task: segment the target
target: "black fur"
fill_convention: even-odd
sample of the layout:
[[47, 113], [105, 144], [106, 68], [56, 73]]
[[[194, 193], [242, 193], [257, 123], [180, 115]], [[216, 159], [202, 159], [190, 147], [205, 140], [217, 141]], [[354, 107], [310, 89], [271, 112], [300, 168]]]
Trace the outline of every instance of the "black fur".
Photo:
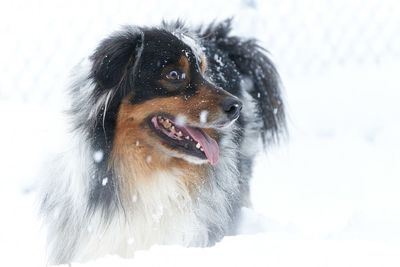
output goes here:
[[[241, 115], [230, 132], [221, 132], [230, 142], [221, 153], [226, 153], [229, 162], [223, 167], [209, 167], [208, 185], [204, 192], [199, 191], [196, 215], [201, 224], [207, 227], [207, 245], [211, 245], [220, 240], [223, 236], [233, 232], [240, 207], [248, 205], [249, 183], [255, 152], [243, 152], [246, 148], [246, 142], [257, 142], [257, 137], [261, 137], [265, 146], [271, 141], [276, 141], [285, 129], [285, 117], [278, 73], [265, 51], [255, 40], [247, 40], [231, 35], [231, 19], [220, 23], [216, 23], [191, 31], [179, 21], [173, 24], [164, 24], [162, 28], [127, 27], [102, 41], [90, 58], [91, 67], [88, 76], [78, 78], [71, 91], [73, 101], [70, 113], [73, 119], [74, 129], [88, 145], [88, 155], [100, 150], [103, 154], [102, 160], [94, 162], [94, 166], [82, 171], [82, 177], [76, 177], [67, 171], [60, 175], [60, 192], [66, 192], [65, 196], [57, 196], [48, 185], [42, 196], [42, 211], [48, 218], [53, 241], [52, 263], [65, 263], [74, 259], [82, 242], [89, 238], [80, 226], [89, 225], [92, 218], [99, 213], [102, 217], [101, 224], [107, 225], [126, 208], [120, 199], [120, 193], [123, 186], [120, 179], [109, 165], [115, 132], [118, 111], [123, 99], [129, 95], [132, 104], [143, 103], [151, 99], [172, 96], [190, 97], [194, 96], [199, 85], [222, 88], [243, 101], [248, 93], [255, 105], [254, 114], [248, 114], [251, 118]], [[171, 32], [176, 32], [198, 36], [194, 38], [203, 49], [208, 63], [207, 78], [199, 74], [184, 87], [176, 90], [168, 90], [159, 83], [161, 69], [171, 62], [176, 62], [183, 53], [189, 59], [192, 72], [198, 71], [199, 61], [191, 47]], [[62, 179], [86, 179], [90, 176], [82, 207], [77, 207], [69, 187], [64, 185]], [[222, 208], [213, 196], [216, 191], [223, 196], [228, 206]], [[56, 216], [59, 209], [71, 215]], [[226, 185], [227, 181], [233, 181], [239, 188], [234, 185]], [[82, 92], [87, 87], [94, 89], [89, 92]], [[101, 183], [107, 177], [107, 184]], [[57, 183], [50, 180], [50, 186]], [[66, 164], [65, 169], [72, 167]], [[201, 214], [205, 210], [208, 214]]]
[[[259, 131], [265, 148], [271, 142], [277, 141], [282, 133], [286, 131], [284, 110], [280, 87], [280, 79], [277, 70], [266, 54], [267, 51], [258, 45], [257, 41], [253, 39], [248, 40], [235, 36], [230, 36], [232, 20], [231, 18], [220, 23], [213, 23], [206, 28], [200, 27], [197, 31], [202, 38], [202, 43], [206, 49], [210, 67], [210, 74], [216, 84], [233, 94], [241, 98], [240, 91], [242, 78], [248, 78], [252, 83], [253, 88], [249, 92], [256, 102], [258, 109], [258, 113], [256, 117], [262, 121], [262, 127], [253, 130]], [[252, 171], [254, 156], [239, 154], [239, 164], [241, 192], [242, 198], [239, 205], [246, 206], [250, 206], [249, 193], [249, 183]], [[241, 145], [243, 137], [243, 130], [252, 126], [252, 122], [247, 121], [241, 116], [238, 121], [240, 128], [236, 141]], [[217, 60], [224, 63], [220, 65]]]
[[[100, 150], [104, 152], [104, 159], [99, 165], [94, 176], [98, 178], [93, 181], [88, 210], [92, 211], [101, 208], [105, 218], [112, 218], [115, 210], [123, 208], [117, 197], [120, 185], [105, 163], [108, 159], [111, 151], [117, 113], [120, 102], [128, 94], [132, 94], [132, 103], [140, 103], [155, 97], [171, 96], [182, 92], [171, 93], [156, 84], [158, 69], [169, 61], [176, 61], [179, 56], [175, 51], [190, 51], [189, 47], [173, 36], [166, 29], [144, 28], [139, 29], [128, 27], [102, 41], [91, 58], [93, 62], [91, 77], [97, 82], [94, 99], [98, 98], [107, 90], [114, 89], [105, 117], [102, 109], [97, 117], [96, 122], [93, 128], [86, 129], [94, 151]], [[249, 92], [256, 102], [258, 109], [258, 117], [263, 125], [259, 129], [264, 145], [271, 141], [276, 141], [281, 133], [285, 130], [285, 118], [283, 104], [281, 97], [279, 76], [275, 67], [266, 54], [266, 50], [259, 46], [255, 39], [247, 40], [230, 35], [232, 19], [228, 19], [220, 23], [213, 23], [205, 28], [201, 27], [196, 30], [207, 57], [209, 69], [207, 74], [217, 86], [241, 98], [241, 83], [245, 77], [253, 82], [253, 88]], [[241, 189], [243, 198], [236, 206], [248, 205], [249, 183], [254, 158], [239, 154], [239, 165]], [[238, 121], [239, 129], [236, 134], [235, 142], [241, 145], [243, 138], [243, 130], [250, 124], [241, 116]], [[174, 24], [163, 23], [165, 27], [173, 28], [189, 32], [182, 22], [178, 21]], [[192, 84], [184, 93], [188, 95], [193, 94], [197, 84]], [[102, 177], [107, 177], [108, 181], [106, 186], [102, 185]], [[189, 53], [190, 60], [195, 61], [194, 55]], [[158, 58], [154, 58], [156, 50]]]
[[[212, 55], [216, 53], [224, 55], [224, 62], [229, 62], [220, 70], [230, 79], [226, 82], [220, 81], [217, 76], [215, 81], [233, 94], [238, 95], [239, 82], [242, 78], [247, 77], [252, 81], [254, 87], [250, 93], [257, 103], [259, 110], [259, 117], [263, 120], [262, 137], [265, 145], [269, 141], [273, 141], [278, 139], [280, 134], [285, 130], [285, 116], [283, 102], [280, 87], [280, 79], [277, 71], [270, 59], [266, 56], [267, 51], [259, 45], [255, 39], [244, 40], [245, 39], [230, 35], [232, 19], [228, 19], [220, 23], [213, 23], [203, 31], [202, 27], [198, 30], [204, 40], [203, 43], [206, 47], [211, 60], [213, 60]], [[217, 71], [214, 66], [214, 72]]]

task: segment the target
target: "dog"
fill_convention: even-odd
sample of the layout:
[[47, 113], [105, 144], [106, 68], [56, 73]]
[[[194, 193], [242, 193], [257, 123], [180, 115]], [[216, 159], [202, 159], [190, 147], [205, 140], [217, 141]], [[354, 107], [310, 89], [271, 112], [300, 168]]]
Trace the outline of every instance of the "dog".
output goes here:
[[190, 28], [180, 21], [169, 23], [164, 22], [158, 27], [125, 26], [102, 41], [95, 50], [74, 69], [70, 88], [71, 104], [68, 114], [71, 119], [71, 142], [67, 150], [56, 159], [47, 178], [43, 180], [40, 193], [40, 212], [47, 230], [48, 256], [50, 264], [83, 262], [110, 254], [131, 258], [135, 251], [148, 248], [155, 244], [204, 247], [211, 246], [227, 235], [234, 234], [241, 207], [250, 205], [249, 185], [254, 157], [259, 151], [277, 141], [285, 130], [285, 115], [280, 86], [280, 78], [266, 51], [254, 40], [231, 35], [231, 19], [196, 28]]

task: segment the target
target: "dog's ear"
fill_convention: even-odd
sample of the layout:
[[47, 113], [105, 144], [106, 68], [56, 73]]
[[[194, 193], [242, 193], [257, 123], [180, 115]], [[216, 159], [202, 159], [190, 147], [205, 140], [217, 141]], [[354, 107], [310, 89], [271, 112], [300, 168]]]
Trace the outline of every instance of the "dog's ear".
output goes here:
[[200, 29], [200, 35], [204, 38], [215, 43], [218, 48], [228, 55], [229, 58], [233, 61], [243, 78], [247, 78], [251, 80], [251, 84], [247, 90], [255, 101], [260, 117], [262, 117], [262, 125], [261, 130], [264, 143], [271, 140], [277, 140], [279, 133], [286, 131], [284, 107], [280, 87], [280, 79], [277, 71], [274, 65], [267, 55], [267, 51], [258, 45], [257, 41], [253, 39], [247, 40], [234, 36], [230, 36], [231, 26], [231, 19], [229, 19], [217, 24], [212, 24], [204, 31]]
[[125, 29], [114, 34], [101, 42], [91, 57], [93, 63], [92, 68], [92, 78], [104, 89], [109, 89], [119, 84], [128, 70], [134, 69], [138, 62], [143, 45], [143, 35], [142, 31], [136, 28], [130, 28], [126, 27]]

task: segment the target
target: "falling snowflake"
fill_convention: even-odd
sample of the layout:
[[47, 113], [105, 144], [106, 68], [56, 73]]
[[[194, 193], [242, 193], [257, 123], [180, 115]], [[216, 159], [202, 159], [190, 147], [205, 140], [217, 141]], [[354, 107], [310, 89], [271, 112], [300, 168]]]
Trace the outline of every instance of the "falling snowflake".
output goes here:
[[206, 110], [202, 110], [200, 113], [200, 123], [204, 124], [207, 123], [208, 119], [208, 111]]
[[180, 114], [178, 114], [175, 119], [175, 121], [174, 121], [176, 125], [181, 127], [185, 125], [186, 123], [186, 117], [184, 115]]
[[93, 158], [96, 163], [99, 163], [103, 160], [104, 154], [103, 150], [98, 150], [93, 153]]

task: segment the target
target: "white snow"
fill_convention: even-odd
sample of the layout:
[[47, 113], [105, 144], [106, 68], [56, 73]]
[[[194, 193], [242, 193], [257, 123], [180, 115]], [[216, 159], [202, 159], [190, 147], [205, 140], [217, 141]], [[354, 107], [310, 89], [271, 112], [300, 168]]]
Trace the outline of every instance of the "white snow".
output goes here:
[[186, 124], [186, 120], [187, 120], [185, 115], [181, 114], [178, 114], [175, 119], [174, 123], [178, 126], [184, 126]]
[[222, 62], [222, 58], [217, 54], [214, 55], [214, 59], [218, 64], [218, 65], [222, 67], [223, 65], [224, 67], [224, 63]]
[[166, 247], [156, 246], [152, 247], [149, 251], [141, 251], [137, 252], [135, 258], [128, 260], [113, 256], [109, 256], [84, 264], [72, 264], [73, 267], [132, 266], [169, 266], [184, 267], [191, 266], [195, 267], [212, 266], [253, 266], [257, 267], [274, 266], [287, 266], [310, 267], [333, 266], [347, 267], [362, 266], [396, 266], [397, 261], [392, 257], [398, 253], [398, 250], [379, 244], [368, 241], [351, 240], [346, 242], [334, 240], [326, 241], [322, 242], [317, 240], [298, 240], [279, 238], [266, 234], [257, 234], [252, 236], [229, 237], [225, 238], [224, 242], [218, 244], [212, 248], [183, 248], [175, 246]]
[[93, 154], [93, 158], [96, 163], [100, 163], [103, 159], [104, 155], [104, 152], [101, 150], [97, 150], [99, 151], [95, 151]]
[[[49, 167], [48, 160], [67, 146], [65, 134], [68, 130], [63, 112], [68, 103], [61, 91], [68, 83], [69, 70], [83, 57], [88, 55], [103, 37], [123, 24], [158, 24], [161, 20], [182, 17], [191, 23], [206, 22], [235, 15], [234, 32], [259, 38], [271, 53], [281, 72], [288, 112], [289, 137], [278, 146], [268, 148], [268, 153], [257, 158], [251, 187], [252, 209], [243, 209], [238, 235], [227, 237], [212, 248], [185, 248], [174, 246], [156, 246], [146, 251], [139, 251], [133, 259], [123, 259], [112, 255], [84, 264], [71, 264], [75, 266], [332, 266], [400, 266], [400, 89], [398, 79], [400, 64], [400, 35], [396, 34], [400, 22], [399, 3], [390, 0], [348, 1], [318, 1], [306, 0], [301, 4], [293, 0], [285, 1], [234, 0], [217, 2], [209, 0], [182, 4], [177, 0], [161, 2], [155, 1], [123, 1], [118, 4], [105, 1], [44, 1], [38, 2], [17, 0], [12, 2], [0, 2], [0, 28], [3, 36], [0, 48], [3, 52], [0, 68], [0, 149], [0, 208], [2, 215], [0, 222], [0, 266], [44, 266], [43, 233], [35, 216], [37, 206], [34, 195], [42, 170]], [[153, 216], [156, 220], [163, 211], [161, 206]], [[93, 160], [102, 158], [95, 151]], [[127, 242], [135, 242], [127, 235]], [[109, 180], [101, 180], [104, 186]]]
[[208, 111], [206, 110], [202, 110], [200, 113], [199, 118], [200, 116], [200, 123], [203, 124], [207, 123], [208, 119]]

